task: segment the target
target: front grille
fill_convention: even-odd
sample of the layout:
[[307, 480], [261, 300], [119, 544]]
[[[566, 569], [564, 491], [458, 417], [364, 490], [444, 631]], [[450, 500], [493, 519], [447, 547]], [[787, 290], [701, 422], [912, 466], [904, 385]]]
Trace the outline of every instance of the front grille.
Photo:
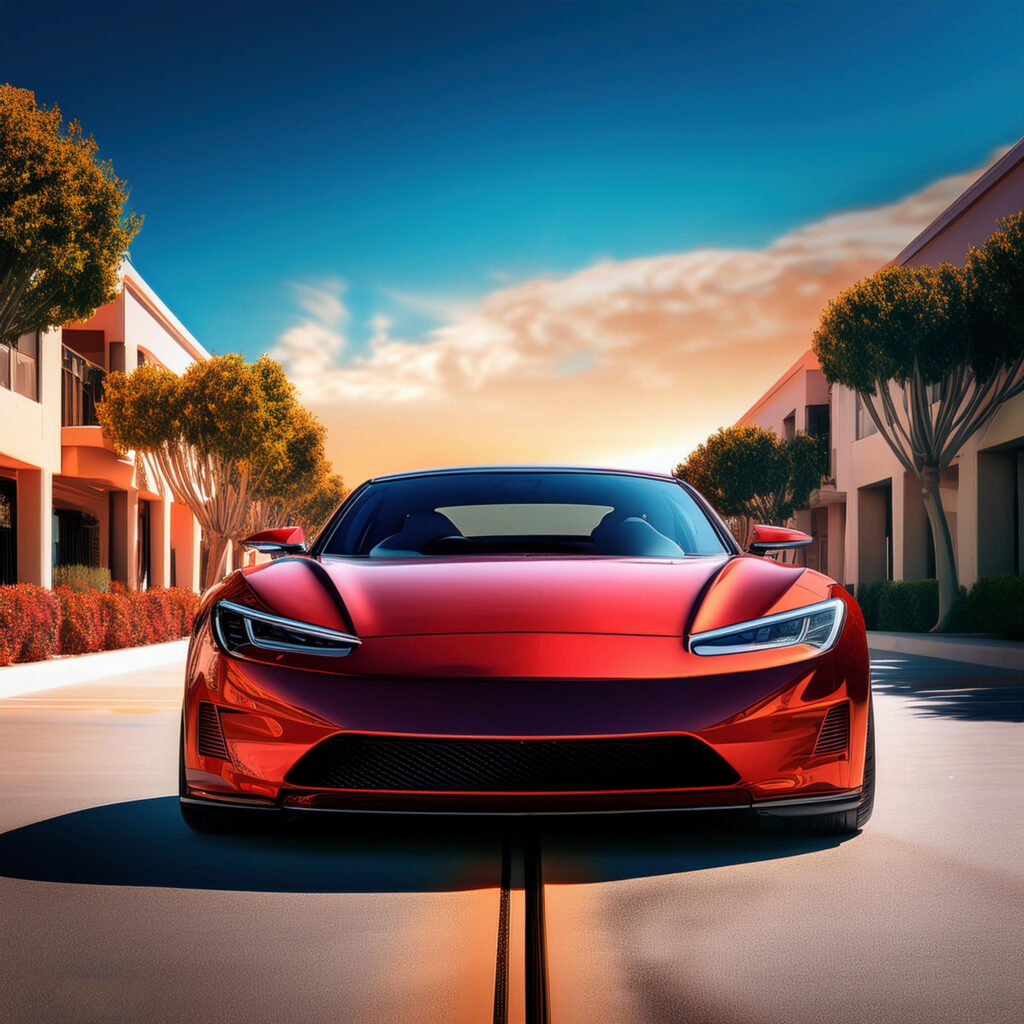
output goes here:
[[843, 753], [847, 751], [849, 740], [849, 705], [845, 703], [835, 706], [830, 709], [824, 718], [813, 753], [817, 755], [827, 755]]
[[299, 787], [380, 790], [470, 792], [570, 792], [660, 789], [727, 786], [738, 782], [739, 775], [724, 759], [699, 739], [685, 736], [551, 740], [459, 739], [337, 734], [319, 743], [295, 764], [285, 781]]
[[200, 701], [198, 706], [197, 727], [197, 748], [200, 755], [228, 760], [229, 756], [222, 732], [217, 706], [210, 702]]

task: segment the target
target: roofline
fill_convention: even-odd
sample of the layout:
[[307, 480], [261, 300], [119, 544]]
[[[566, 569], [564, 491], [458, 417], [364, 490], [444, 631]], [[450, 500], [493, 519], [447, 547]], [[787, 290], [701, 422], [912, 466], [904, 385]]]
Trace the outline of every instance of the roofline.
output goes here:
[[980, 176], [973, 183], [886, 265], [904, 265], [953, 223], [964, 215], [989, 192], [1024, 162], [1024, 138], [1022, 138]]
[[184, 326], [144, 279], [131, 262], [126, 259], [121, 264], [120, 271], [123, 287], [132, 293], [162, 325], [188, 354], [197, 360], [204, 361], [210, 359], [210, 354]]
[[370, 478], [366, 483], [375, 483], [394, 480], [421, 477], [483, 473], [507, 473], [552, 472], [587, 474], [609, 474], [666, 480], [675, 482], [676, 478], [670, 475], [648, 471], [619, 468], [555, 465], [525, 465], [494, 465], [460, 466], [433, 468], [381, 475]]
[[[737, 420], [735, 425], [743, 425], [754, 413], [771, 399], [786, 384], [801, 370], [816, 371], [821, 372], [819, 363], [812, 349], [807, 349], [766, 391], [744, 415]], [[808, 358], [810, 362], [814, 365], [808, 365]]]

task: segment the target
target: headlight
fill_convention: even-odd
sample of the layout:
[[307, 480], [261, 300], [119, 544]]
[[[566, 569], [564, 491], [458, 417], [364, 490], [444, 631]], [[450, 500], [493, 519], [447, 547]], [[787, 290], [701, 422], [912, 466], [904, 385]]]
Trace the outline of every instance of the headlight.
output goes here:
[[247, 646], [278, 652], [287, 652], [329, 656], [345, 656], [361, 643], [356, 636], [325, 627], [286, 618], [224, 600], [217, 603], [212, 611], [212, 627], [217, 641], [226, 652], [233, 653]]
[[824, 602], [746, 622], [695, 634], [690, 637], [689, 648], [692, 653], [704, 656], [747, 652], [806, 645], [820, 652], [830, 649], [836, 642], [845, 619], [845, 605], [841, 599], [832, 599]]

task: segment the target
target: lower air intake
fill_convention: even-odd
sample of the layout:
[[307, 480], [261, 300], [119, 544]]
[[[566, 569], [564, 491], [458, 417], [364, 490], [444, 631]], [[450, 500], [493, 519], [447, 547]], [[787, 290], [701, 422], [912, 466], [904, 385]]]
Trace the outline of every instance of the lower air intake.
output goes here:
[[514, 740], [399, 737], [339, 733], [319, 743], [298, 761], [285, 778], [288, 783], [300, 787], [405, 791], [482, 792], [572, 792], [663, 789], [728, 786], [740, 780], [735, 770], [711, 748], [696, 738], [684, 736], [593, 739]]
[[217, 707], [212, 702], [200, 701], [198, 706], [197, 725], [197, 748], [200, 755], [228, 760], [229, 756], [224, 739]]
[[845, 753], [849, 743], [849, 706], [846, 702], [835, 706], [830, 709], [824, 718], [813, 753], [817, 755], [829, 755]]

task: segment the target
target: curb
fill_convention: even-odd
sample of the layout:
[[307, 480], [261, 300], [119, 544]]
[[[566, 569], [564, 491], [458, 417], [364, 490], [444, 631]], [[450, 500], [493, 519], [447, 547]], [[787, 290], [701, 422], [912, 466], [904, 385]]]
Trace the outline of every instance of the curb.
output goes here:
[[185, 658], [188, 646], [188, 639], [130, 648], [82, 655], [60, 657], [39, 662], [23, 663], [0, 668], [0, 698], [8, 697], [86, 682], [112, 675], [166, 665]]
[[937, 636], [926, 634], [888, 633], [869, 631], [867, 635], [869, 650], [907, 654], [960, 662], [968, 662], [979, 666], [1024, 671], [1024, 643], [965, 636]]

